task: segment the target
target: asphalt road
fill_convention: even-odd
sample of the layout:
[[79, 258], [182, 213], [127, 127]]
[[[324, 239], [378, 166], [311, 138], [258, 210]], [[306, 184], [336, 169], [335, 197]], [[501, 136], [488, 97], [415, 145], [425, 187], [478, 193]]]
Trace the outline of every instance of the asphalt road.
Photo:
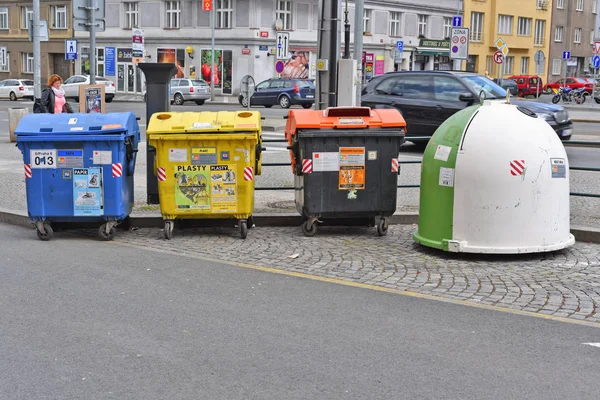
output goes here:
[[58, 233], [51, 242], [39, 242], [33, 230], [0, 225], [3, 244], [0, 248], [0, 354], [0, 397], [8, 399], [334, 399], [495, 399], [500, 398], [597, 399], [600, 388], [597, 369], [600, 348], [585, 343], [600, 343], [600, 330], [596, 328], [416, 298], [288, 276], [129, 247]]

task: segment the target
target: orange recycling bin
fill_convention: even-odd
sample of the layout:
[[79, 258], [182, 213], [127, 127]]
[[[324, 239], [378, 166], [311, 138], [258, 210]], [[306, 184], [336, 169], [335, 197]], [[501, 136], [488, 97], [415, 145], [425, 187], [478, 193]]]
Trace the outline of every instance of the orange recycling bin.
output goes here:
[[341, 220], [342, 224], [355, 225], [364, 222], [377, 227], [377, 232], [381, 237], [387, 233], [389, 218], [396, 211], [397, 182], [400, 169], [398, 161], [399, 150], [405, 139], [406, 124], [401, 114], [396, 109], [371, 109], [367, 107], [332, 107], [325, 110], [289, 110], [285, 134], [289, 145], [292, 169], [295, 176], [295, 196], [296, 210], [305, 218], [301, 228], [306, 236], [314, 236], [317, 231], [317, 222]]

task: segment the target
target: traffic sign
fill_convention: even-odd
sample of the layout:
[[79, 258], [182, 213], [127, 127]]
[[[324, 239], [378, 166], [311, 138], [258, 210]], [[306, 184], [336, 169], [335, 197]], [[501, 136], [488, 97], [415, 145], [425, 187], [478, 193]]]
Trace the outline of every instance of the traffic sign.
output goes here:
[[462, 27], [462, 17], [460, 16], [454, 16], [452, 20], [452, 26], [455, 27]]
[[397, 41], [396, 43], [396, 47], [398, 51], [402, 53], [403, 51], [404, 42], [402, 41]]
[[65, 39], [65, 59], [68, 60], [76, 60], [77, 58], [77, 40], [71, 40], [67, 39], [66, 41]]
[[281, 60], [282, 59], [288, 59], [289, 41], [289, 32], [277, 32], [277, 36], [276, 40], [277, 46], [276, 58]]
[[534, 61], [537, 63], [541, 63], [545, 61], [545, 55], [543, 51], [542, 50], [538, 50], [534, 55]]
[[285, 66], [283, 61], [281, 60], [277, 60], [276, 65], [275, 63], [275, 68], [277, 73], [280, 74], [283, 72]]
[[0, 47], [0, 66], [6, 66], [7, 62], [7, 47], [2, 46], [4, 47]]
[[450, 59], [468, 59], [469, 34], [469, 28], [459, 28], [455, 27], [451, 29], [450, 54]]
[[600, 67], [600, 56], [596, 55], [592, 58], [592, 63], [594, 68], [596, 68], [596, 69]]
[[596, 55], [600, 55], [600, 41], [595, 41], [594, 44], [594, 54]]
[[[90, 31], [89, 18], [89, 13], [88, 8], [90, 5], [90, 0], [73, 0], [71, 9], [73, 14], [73, 30], [78, 31]], [[94, 19], [96, 26], [96, 32], [105, 32], [105, 0], [94, 0], [96, 8], [94, 15]]]
[[203, 11], [211, 11], [212, 9], [212, 0], [203, 0]]
[[567, 60], [571, 58], [571, 52], [569, 51], [563, 51], [562, 56], [563, 59]]
[[504, 57], [502, 52], [501, 50], [497, 50], [494, 54], [494, 62], [497, 64], [502, 64], [503, 62]]

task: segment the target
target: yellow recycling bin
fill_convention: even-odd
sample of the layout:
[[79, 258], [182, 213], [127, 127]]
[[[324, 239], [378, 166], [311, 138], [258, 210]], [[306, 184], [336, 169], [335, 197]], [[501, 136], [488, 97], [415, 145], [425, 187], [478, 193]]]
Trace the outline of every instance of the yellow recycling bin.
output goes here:
[[262, 150], [261, 127], [261, 117], [259, 112], [240, 111], [236, 112], [221, 111], [219, 112], [204, 112], [156, 113], [151, 118], [146, 132], [149, 144], [156, 149], [155, 170], [158, 181], [161, 214], [165, 222], [164, 235], [167, 240], [173, 237], [174, 219], [237, 219], [242, 238], [246, 239], [248, 226], [252, 226], [252, 216], [254, 205], [254, 177], [261, 174], [261, 154]]

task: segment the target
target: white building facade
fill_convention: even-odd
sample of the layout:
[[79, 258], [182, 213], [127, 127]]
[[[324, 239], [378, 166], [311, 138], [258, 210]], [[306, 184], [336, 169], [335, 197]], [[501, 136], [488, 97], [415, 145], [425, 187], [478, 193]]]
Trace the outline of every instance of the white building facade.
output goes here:
[[[212, 63], [214, 72], [211, 77], [211, 16], [209, 11], [203, 11], [203, 2], [187, 0], [141, 0], [137, 1], [105, 0], [105, 31], [96, 33], [98, 74], [114, 81], [119, 93], [140, 93], [144, 87], [143, 74], [136, 66], [137, 62], [172, 62], [178, 65], [178, 76], [214, 80], [217, 95], [237, 97], [242, 77], [250, 74], [256, 82], [278, 76], [275, 67], [276, 36], [278, 28], [289, 33], [289, 57], [286, 61], [283, 75], [313, 79], [316, 75], [318, 12], [318, 0], [212, 0], [215, 17], [215, 59]], [[395, 70], [450, 69], [448, 41], [452, 20], [460, 6], [460, 0], [388, 0], [365, 3], [363, 17], [363, 74], [365, 78]], [[79, 55], [75, 69], [77, 73], [89, 73], [89, 38], [86, 32], [77, 32]], [[132, 38], [133, 28], [143, 29], [145, 51], [143, 59], [134, 59], [132, 52]], [[349, 19], [351, 26], [351, 50], [354, 39], [354, 4], [349, 2]], [[400, 54], [395, 48], [398, 41], [404, 42], [404, 51]], [[343, 51], [343, 25], [340, 34]], [[344, 1], [340, 16], [344, 18]], [[278, 19], [282, 25], [276, 27]]]

